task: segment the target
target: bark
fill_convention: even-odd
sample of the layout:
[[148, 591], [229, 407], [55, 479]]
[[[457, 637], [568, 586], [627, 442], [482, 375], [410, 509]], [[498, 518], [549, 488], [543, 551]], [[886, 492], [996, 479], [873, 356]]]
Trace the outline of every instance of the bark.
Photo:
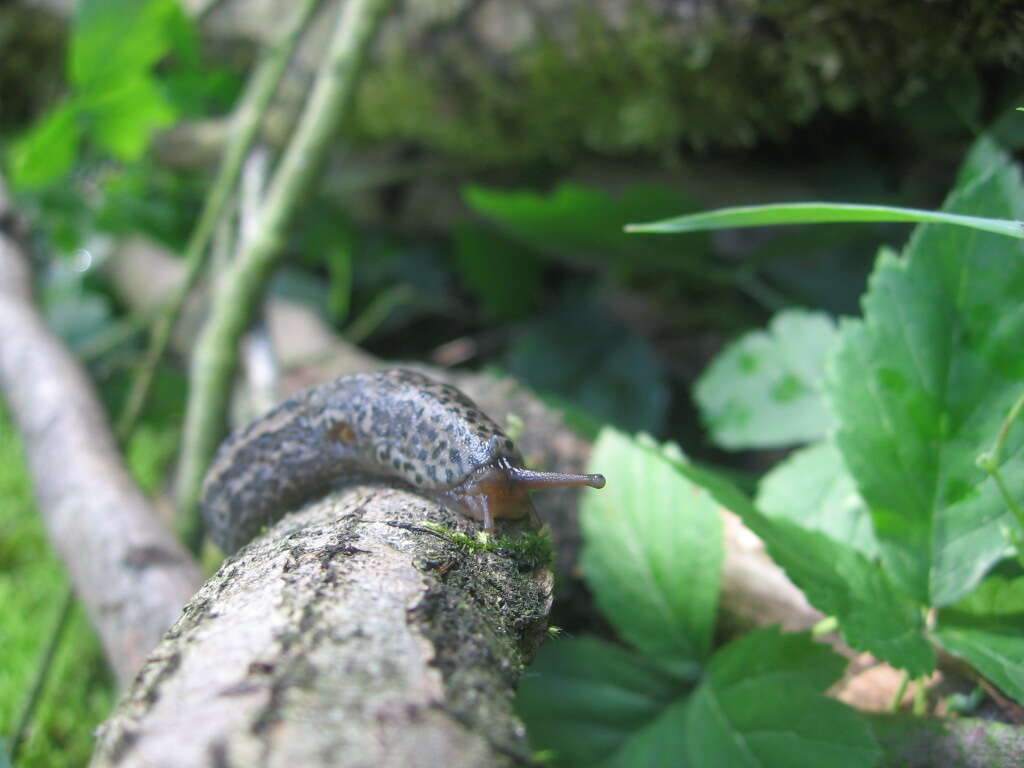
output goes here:
[[1015, 768], [1024, 764], [1024, 729], [1002, 723], [970, 718], [956, 719], [944, 719], [903, 715], [874, 715], [869, 718], [869, 723], [884, 752], [883, 766], [895, 768], [932, 768], [938, 766], [945, 768]]
[[100, 636], [109, 661], [122, 685], [132, 678], [148, 652], [178, 616], [182, 606], [202, 583], [197, 566], [174, 537], [158, 522], [148, 502], [125, 469], [105, 415], [88, 378], [75, 360], [51, 333], [33, 303], [29, 268], [16, 242], [0, 232], [0, 388], [23, 439], [39, 507], [51, 541], [67, 567], [73, 584]]
[[358, 485], [337, 492], [288, 516], [222, 566], [187, 606], [182, 618], [153, 653], [117, 711], [100, 731], [93, 766], [438, 766], [504, 766], [530, 762], [523, 727], [511, 708], [515, 681], [544, 635], [552, 587], [550, 570], [529, 567], [505, 552], [471, 552], [418, 525], [426, 518], [475, 535], [474, 523], [411, 494], [382, 486]]

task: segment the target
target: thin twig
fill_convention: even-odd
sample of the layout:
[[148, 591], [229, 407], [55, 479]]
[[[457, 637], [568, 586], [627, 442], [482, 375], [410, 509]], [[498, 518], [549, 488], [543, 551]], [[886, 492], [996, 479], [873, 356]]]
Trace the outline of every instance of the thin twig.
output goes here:
[[164, 307], [161, 317], [153, 328], [146, 354], [136, 373], [127, 403], [118, 422], [118, 434], [122, 440], [126, 439], [136, 423], [148, 397], [156, 369], [166, 350], [173, 327], [187, 297], [196, 284], [203, 269], [208, 246], [218, 221], [223, 215], [236, 184], [243, 160], [256, 136], [274, 93], [284, 73], [299, 38], [319, 0], [302, 0], [279, 39], [269, 47], [264, 58], [253, 73], [245, 95], [234, 117], [233, 137], [228, 141], [217, 175], [185, 251], [186, 274]]
[[977, 457], [976, 465], [992, 477], [1009, 510], [1013, 513], [1017, 523], [1016, 528], [1011, 530], [1011, 538], [1018, 551], [1018, 557], [1024, 559], [1024, 509], [1017, 503], [1005, 482], [1000, 469], [1004, 461], [1005, 448], [1009, 433], [1024, 412], [1024, 394], [1022, 394], [1014, 404], [1002, 424], [992, 448]]
[[261, 209], [258, 230], [218, 284], [208, 319], [199, 336], [191, 364], [190, 390], [176, 494], [181, 534], [192, 547], [197, 549], [202, 533], [197, 513], [198, 491], [207, 465], [225, 429], [225, 414], [232, 380], [238, 365], [238, 341], [248, 326], [278, 258], [289, 220], [306, 195], [321, 166], [321, 159], [353, 99], [363, 61], [390, 0], [351, 0], [344, 5], [330, 45], [296, 129], [273, 176]]
[[65, 586], [64, 593], [56, 619], [48, 635], [47, 643], [40, 656], [35, 668], [32, 679], [15, 721], [11, 733], [9, 750], [11, 765], [17, 764], [17, 757], [26, 735], [29, 725], [33, 719], [52, 666], [56, 651], [64, 634], [72, 609], [76, 602], [73, 590], [69, 584]]

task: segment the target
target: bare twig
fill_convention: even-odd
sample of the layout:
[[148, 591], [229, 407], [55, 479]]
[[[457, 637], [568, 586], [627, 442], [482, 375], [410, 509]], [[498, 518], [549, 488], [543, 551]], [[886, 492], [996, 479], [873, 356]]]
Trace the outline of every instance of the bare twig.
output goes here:
[[176, 493], [182, 536], [195, 548], [202, 534], [196, 510], [202, 476], [217, 444], [224, 432], [224, 416], [233, 378], [238, 362], [238, 343], [249, 322], [277, 262], [287, 223], [313, 182], [328, 143], [353, 98], [363, 62], [378, 25], [390, 0], [349, 0], [341, 12], [331, 43], [295, 132], [272, 179], [260, 212], [259, 227], [217, 287], [210, 316], [198, 339], [191, 365], [190, 391]]
[[123, 440], [129, 435], [138, 419], [149, 393], [155, 371], [165, 351], [174, 325], [185, 301], [197, 282], [204, 266], [206, 253], [218, 221], [223, 214], [237, 181], [242, 162], [256, 136], [274, 93], [283, 75], [299, 38], [319, 0], [301, 0], [280, 37], [268, 50], [266, 56], [254, 72], [245, 96], [234, 117], [234, 131], [226, 147], [218, 173], [185, 251], [186, 273], [164, 308], [161, 316], [153, 329], [145, 357], [137, 371], [127, 403], [118, 424], [118, 432]]
[[14, 242], [0, 234], [0, 386], [24, 441], [35, 492], [51, 542], [66, 563], [72, 582], [102, 640], [108, 659], [122, 684], [131, 678], [147, 653], [177, 617], [181, 607], [201, 582], [196, 564], [171, 533], [160, 525], [150, 506], [125, 469], [105, 414], [88, 378], [68, 351], [53, 336], [33, 303], [30, 276], [22, 254]]

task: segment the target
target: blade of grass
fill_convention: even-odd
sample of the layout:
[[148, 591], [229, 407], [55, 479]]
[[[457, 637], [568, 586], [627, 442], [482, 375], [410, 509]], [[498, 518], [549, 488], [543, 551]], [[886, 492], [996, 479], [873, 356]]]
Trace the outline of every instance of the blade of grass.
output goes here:
[[789, 224], [837, 223], [854, 222], [920, 222], [953, 224], [1024, 239], [1024, 223], [1015, 220], [995, 219], [934, 211], [878, 205], [814, 202], [801, 202], [724, 208], [652, 222], [627, 224], [624, 231], [634, 233], [682, 233], [718, 229]]

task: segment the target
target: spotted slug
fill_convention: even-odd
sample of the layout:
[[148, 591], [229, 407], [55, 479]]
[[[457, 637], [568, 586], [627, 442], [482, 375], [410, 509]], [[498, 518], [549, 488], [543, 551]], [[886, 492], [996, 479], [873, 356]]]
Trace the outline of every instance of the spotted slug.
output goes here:
[[483, 523], [484, 530], [493, 531], [495, 518], [535, 514], [528, 493], [536, 489], [586, 485], [600, 489], [606, 482], [602, 475], [537, 472], [524, 468], [522, 456], [502, 430], [459, 390], [410, 370], [398, 369], [345, 376], [297, 394], [229, 437], [222, 444], [204, 480], [200, 505], [209, 536], [225, 553], [232, 553], [277, 519], [349, 478], [379, 478], [393, 481]]

